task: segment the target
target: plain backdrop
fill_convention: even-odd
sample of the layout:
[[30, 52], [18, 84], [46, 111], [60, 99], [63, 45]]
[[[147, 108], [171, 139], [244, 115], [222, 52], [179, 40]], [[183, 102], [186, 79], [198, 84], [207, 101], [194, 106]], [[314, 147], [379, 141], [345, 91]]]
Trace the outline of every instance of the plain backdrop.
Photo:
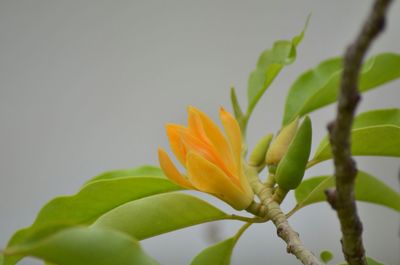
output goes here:
[[[300, 32], [309, 13], [312, 17], [304, 39], [299, 48], [296, 62], [283, 70], [258, 105], [250, 121], [248, 138], [250, 147], [264, 134], [278, 131], [286, 92], [297, 76], [326, 58], [341, 55], [349, 42], [353, 40], [372, 2], [363, 0], [339, 1], [306, 0], [302, 1], [215, 1], [159, 1], [49, 0], [0, 0], [0, 246], [4, 246], [14, 231], [31, 223], [42, 205], [55, 196], [75, 193], [88, 178], [107, 170], [133, 167], [144, 164], [158, 165], [156, 151], [158, 146], [168, 147], [164, 130], [165, 122], [186, 123], [186, 106], [195, 105], [216, 119], [219, 106], [230, 108], [228, 88], [235, 84], [243, 106], [245, 102], [247, 78], [261, 52], [277, 39], [289, 39]], [[187, 265], [196, 254], [213, 242], [233, 235], [241, 223], [224, 221], [189, 228], [143, 241], [143, 248], [164, 265]], [[359, 213], [364, 222], [366, 253], [388, 264], [400, 264], [399, 215], [392, 210], [374, 205], [359, 203]], [[336, 263], [342, 261], [339, 242], [340, 234], [335, 212], [325, 203], [309, 207], [293, 216], [290, 221], [308, 247], [316, 253], [326, 249], [333, 251]], [[284, 243], [276, 235], [275, 228], [270, 223], [251, 227], [238, 243], [234, 252], [232, 264], [297, 264], [295, 258], [286, 254]], [[385, 51], [400, 52], [400, 3], [395, 0], [389, 13], [388, 28], [370, 50], [369, 55]], [[399, 160], [392, 158], [357, 158], [359, 167], [382, 179], [399, 192], [398, 178]], [[359, 111], [375, 108], [399, 107], [400, 81], [395, 81], [364, 95]], [[334, 116], [334, 104], [312, 115], [315, 136], [314, 149], [326, 132], [326, 125]], [[331, 161], [327, 161], [309, 171], [307, 176], [332, 173]], [[224, 210], [231, 211], [223, 202], [201, 195]], [[290, 194], [283, 206], [286, 211], [295, 204]], [[31, 258], [20, 264], [41, 264]]]

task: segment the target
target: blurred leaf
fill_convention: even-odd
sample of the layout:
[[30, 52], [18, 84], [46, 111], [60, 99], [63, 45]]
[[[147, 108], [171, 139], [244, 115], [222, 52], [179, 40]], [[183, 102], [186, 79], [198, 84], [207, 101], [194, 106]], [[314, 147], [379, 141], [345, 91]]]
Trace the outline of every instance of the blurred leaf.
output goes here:
[[231, 87], [230, 94], [231, 102], [234, 113], [235, 118], [239, 121], [243, 116], [243, 112], [238, 101], [238, 100], [235, 89], [234, 87]]
[[365, 128], [366, 127], [384, 125], [382, 124], [389, 125], [393, 125], [399, 127], [400, 127], [400, 109], [395, 108], [391, 108], [389, 109], [379, 109], [373, 110], [359, 114], [355, 119], [353, 125], [353, 129]]
[[193, 260], [190, 265], [207, 265], [211, 264], [216, 265], [229, 265], [230, 263], [232, 252], [236, 242], [235, 237], [230, 237], [232, 238], [227, 239], [209, 247], [200, 252]]
[[109, 227], [126, 233], [140, 240], [144, 239], [168, 232], [202, 223], [229, 218], [227, 214], [204, 201], [190, 195], [179, 193], [171, 193], [167, 194], [162, 194], [145, 198], [127, 203], [107, 213], [99, 218], [92, 226]]
[[309, 16], [301, 33], [293, 38], [291, 41], [287, 40], [280, 40], [275, 42], [272, 48], [263, 51], [259, 58], [256, 68], [251, 73], [249, 77], [247, 93], [248, 97], [248, 105], [247, 114], [249, 117], [251, 113], [259, 100], [272, 82], [284, 66], [291, 64], [296, 58], [296, 48], [303, 38], [309, 20]]
[[[400, 109], [385, 109], [383, 110], [375, 110], [363, 113], [355, 118], [351, 139], [352, 147], [352, 155], [357, 156], [389, 156], [400, 157]], [[309, 162], [309, 166], [313, 165], [326, 160], [332, 158], [331, 150], [328, 138], [326, 136], [321, 142], [317, 149], [313, 159]]]
[[252, 224], [249, 223], [244, 224], [234, 237], [232, 237], [211, 246], [205, 249], [198, 254], [192, 261], [190, 265], [229, 265], [230, 263], [232, 253], [235, 246], [238, 240], [245, 230]]
[[320, 254], [320, 259], [325, 263], [327, 263], [333, 259], [333, 255], [330, 251], [324, 250], [326, 251], [322, 251]]
[[[342, 66], [341, 57], [335, 57], [322, 62], [315, 68], [303, 73], [294, 83], [290, 89], [286, 100], [283, 121], [283, 125], [287, 124], [298, 116], [302, 116], [317, 109], [325, 106], [336, 101], [342, 70]], [[382, 53], [369, 58], [364, 64], [360, 76], [359, 91], [364, 92], [378, 87], [384, 84], [400, 77], [400, 55], [393, 53]]]
[[161, 169], [158, 167], [147, 165], [143, 166], [137, 168], [129, 169], [116, 170], [105, 172], [95, 177], [94, 177], [87, 182], [87, 184], [98, 180], [111, 179], [119, 178], [124, 177], [142, 177], [147, 176], [154, 177], [165, 178], [165, 177]]
[[60, 265], [154, 265], [159, 264], [144, 253], [136, 240], [120, 232], [107, 229], [78, 227], [63, 230], [42, 239], [36, 242], [16, 245], [5, 250], [6, 255], [32, 256]]
[[[179, 190], [182, 189], [168, 180], [157, 177], [122, 177], [120, 178], [100, 180], [92, 182], [86, 185], [76, 195], [58, 197], [52, 200], [45, 205], [39, 213], [35, 221], [30, 227], [17, 231], [10, 240], [8, 246], [12, 246], [19, 243], [30, 240], [39, 238], [55, 232], [66, 227], [81, 224], [91, 224], [99, 217], [105, 213], [121, 205], [131, 201], [156, 194]], [[14, 265], [17, 259], [5, 257], [5, 265]]]
[[367, 257], [367, 264], [370, 265], [384, 265], [384, 264], [375, 260], [370, 257]]
[[[376, 204], [387, 207], [400, 212], [400, 194], [395, 191], [380, 180], [364, 172], [359, 171], [355, 183], [355, 195], [357, 200]], [[333, 176], [320, 176], [304, 180], [295, 191], [295, 195], [297, 203], [296, 210], [311, 204], [319, 202], [326, 201], [326, 197], [323, 190], [336, 186], [335, 185]]]
[[[377, 261], [369, 257], [366, 257], [367, 261], [367, 264], [370, 265], [384, 265], [386, 264]], [[341, 263], [343, 264], [339, 264], [342, 265], [349, 265], [346, 263]]]

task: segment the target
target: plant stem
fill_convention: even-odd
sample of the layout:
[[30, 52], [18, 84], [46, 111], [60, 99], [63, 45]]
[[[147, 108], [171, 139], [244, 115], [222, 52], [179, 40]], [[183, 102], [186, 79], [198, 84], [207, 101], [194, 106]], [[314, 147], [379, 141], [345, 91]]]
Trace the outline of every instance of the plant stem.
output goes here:
[[275, 190], [275, 179], [274, 174], [270, 173], [267, 178], [266, 182], [264, 184], [259, 180], [257, 168], [245, 165], [245, 171], [252, 189], [259, 198], [261, 203], [254, 202], [245, 210], [255, 215], [272, 221], [277, 229], [277, 233], [287, 244], [287, 252], [295, 255], [304, 265], [321, 265], [320, 261], [306, 248], [300, 240], [299, 235], [289, 224], [285, 215], [282, 211], [279, 204], [281, 200], [286, 194], [286, 192], [280, 190], [278, 194], [274, 194]]
[[277, 235], [281, 238], [286, 242], [287, 246], [287, 252], [292, 254], [298, 258], [303, 264], [308, 265], [317, 265], [322, 264], [313, 254], [313, 253], [306, 248], [301, 241], [298, 234], [289, 224], [285, 215], [282, 211], [278, 202], [273, 199], [272, 189], [265, 187], [258, 193], [259, 197], [266, 210], [268, 216], [277, 228]]
[[337, 212], [341, 227], [342, 235], [342, 250], [349, 265], [366, 265], [365, 252], [362, 241], [362, 224], [358, 216], [357, 211], [354, 194], [354, 183], [357, 172], [355, 163], [351, 156], [351, 146], [350, 141], [352, 124], [356, 108], [360, 99], [358, 91], [358, 82], [363, 59], [365, 54], [372, 42], [384, 28], [385, 22], [385, 15], [391, 0], [376, 0], [369, 15], [355, 41], [348, 47], [344, 56], [344, 68], [340, 88], [336, 120], [330, 123], [328, 127], [334, 160], [336, 181], [336, 191], [331, 190], [328, 194], [328, 201]]

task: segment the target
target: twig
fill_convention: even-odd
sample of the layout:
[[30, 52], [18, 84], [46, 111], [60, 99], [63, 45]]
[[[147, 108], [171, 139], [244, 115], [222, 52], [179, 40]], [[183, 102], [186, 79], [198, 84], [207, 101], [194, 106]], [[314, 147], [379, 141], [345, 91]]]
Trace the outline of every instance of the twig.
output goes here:
[[[258, 216], [262, 216], [271, 220], [277, 229], [277, 235], [287, 243], [287, 252], [292, 254], [298, 258], [304, 265], [320, 265], [321, 263], [313, 254], [313, 253], [306, 248], [301, 241], [298, 234], [289, 224], [285, 215], [282, 211], [278, 202], [274, 200], [273, 191], [274, 191], [273, 186], [275, 183], [271, 174], [264, 185], [260, 181], [253, 178], [251, 183], [253, 188], [260, 199], [261, 203], [253, 202], [246, 210]], [[253, 172], [256, 172], [255, 168]]]
[[344, 56], [344, 68], [341, 81], [336, 120], [328, 125], [335, 167], [336, 185], [336, 193], [329, 192], [328, 194], [335, 194], [335, 198], [328, 198], [328, 201], [335, 201], [335, 204], [331, 206], [336, 209], [340, 222], [342, 234], [342, 250], [347, 261], [351, 265], [359, 264], [366, 265], [365, 252], [362, 241], [362, 224], [358, 216], [354, 195], [354, 183], [357, 172], [355, 163], [351, 156], [351, 147], [350, 140], [352, 124], [356, 108], [360, 99], [358, 91], [358, 83], [359, 75], [363, 59], [365, 54], [372, 42], [384, 28], [385, 24], [385, 15], [391, 0], [376, 0], [368, 17], [363, 26], [361, 31], [353, 43], [348, 47]]
[[322, 264], [314, 254], [306, 248], [299, 238], [299, 234], [295, 231], [293, 229], [288, 222], [287, 218], [281, 209], [279, 203], [274, 200], [273, 197], [272, 190], [267, 187], [263, 188], [258, 195], [262, 201], [262, 203], [266, 209], [267, 214], [274, 224], [277, 229], [277, 233], [279, 237], [285, 241], [287, 245], [287, 252], [292, 254], [302, 262], [302, 264], [309, 265], [320, 265]]

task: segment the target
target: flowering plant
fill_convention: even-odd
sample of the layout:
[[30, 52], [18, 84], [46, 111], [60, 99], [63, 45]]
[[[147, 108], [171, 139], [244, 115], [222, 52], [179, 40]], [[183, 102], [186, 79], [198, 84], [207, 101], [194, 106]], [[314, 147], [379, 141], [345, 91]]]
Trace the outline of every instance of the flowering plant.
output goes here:
[[[357, 169], [351, 156], [375, 156], [400, 157], [400, 109], [396, 108], [372, 110], [355, 115], [355, 110], [362, 92], [377, 88], [400, 77], [400, 55], [395, 53], [383, 53], [372, 56], [363, 63], [364, 54], [372, 41], [381, 30], [389, 1], [377, 0], [369, 18], [359, 36], [346, 52], [346, 56], [330, 58], [302, 74], [294, 82], [287, 95], [281, 127], [275, 135], [269, 131], [249, 152], [246, 137], [247, 125], [257, 103], [283, 68], [295, 61], [298, 46], [303, 39], [305, 30], [290, 40], [280, 40], [261, 54], [255, 69], [250, 73], [247, 91], [247, 107], [244, 111], [233, 87], [231, 90], [232, 114], [221, 107], [219, 114], [223, 130], [207, 115], [195, 107], [188, 107], [188, 125], [167, 124], [166, 130], [172, 152], [185, 171], [179, 170], [165, 150], [159, 147], [158, 154], [160, 167], [144, 166], [132, 169], [110, 171], [90, 179], [77, 194], [54, 198], [42, 208], [32, 225], [16, 232], [0, 255], [0, 265], [14, 265], [27, 255], [39, 258], [49, 265], [152, 265], [159, 264], [141, 248], [139, 241], [190, 226], [218, 220], [236, 220], [244, 223], [236, 234], [203, 250], [193, 258], [191, 265], [228, 265], [236, 243], [250, 225], [271, 222], [276, 228], [278, 236], [287, 244], [287, 252], [294, 255], [301, 263], [311, 265], [328, 263], [333, 255], [326, 250], [318, 257], [301, 242], [299, 234], [291, 226], [288, 220], [301, 209], [312, 204], [327, 201], [337, 213], [341, 225], [343, 254], [348, 264], [382, 264], [365, 255], [362, 237], [362, 225], [357, 213], [356, 201], [362, 201], [400, 211], [400, 194], [377, 177]], [[338, 100], [337, 118], [329, 125], [329, 135], [321, 141], [315, 152], [311, 154], [312, 136], [312, 122], [308, 114]], [[188, 189], [208, 193], [222, 200], [241, 213], [224, 212], [208, 202], [183, 192]], [[335, 167], [334, 174], [304, 178], [305, 172], [314, 165], [332, 159]], [[296, 203], [289, 212], [282, 211], [281, 204], [290, 192], [294, 193]]]
[[253, 199], [253, 192], [244, 171], [243, 164], [243, 143], [239, 125], [233, 116], [222, 108], [220, 110], [220, 118], [226, 132], [226, 136], [223, 135], [217, 125], [205, 114], [199, 110], [193, 107], [189, 107], [188, 127], [172, 124], [167, 124], [167, 132], [171, 148], [181, 164], [187, 169], [187, 178], [179, 172], [163, 149], [159, 148], [159, 157], [160, 165], [163, 171], [168, 178], [177, 184], [185, 188], [194, 189], [209, 193], [225, 201], [238, 210], [242, 210], [248, 207]]

